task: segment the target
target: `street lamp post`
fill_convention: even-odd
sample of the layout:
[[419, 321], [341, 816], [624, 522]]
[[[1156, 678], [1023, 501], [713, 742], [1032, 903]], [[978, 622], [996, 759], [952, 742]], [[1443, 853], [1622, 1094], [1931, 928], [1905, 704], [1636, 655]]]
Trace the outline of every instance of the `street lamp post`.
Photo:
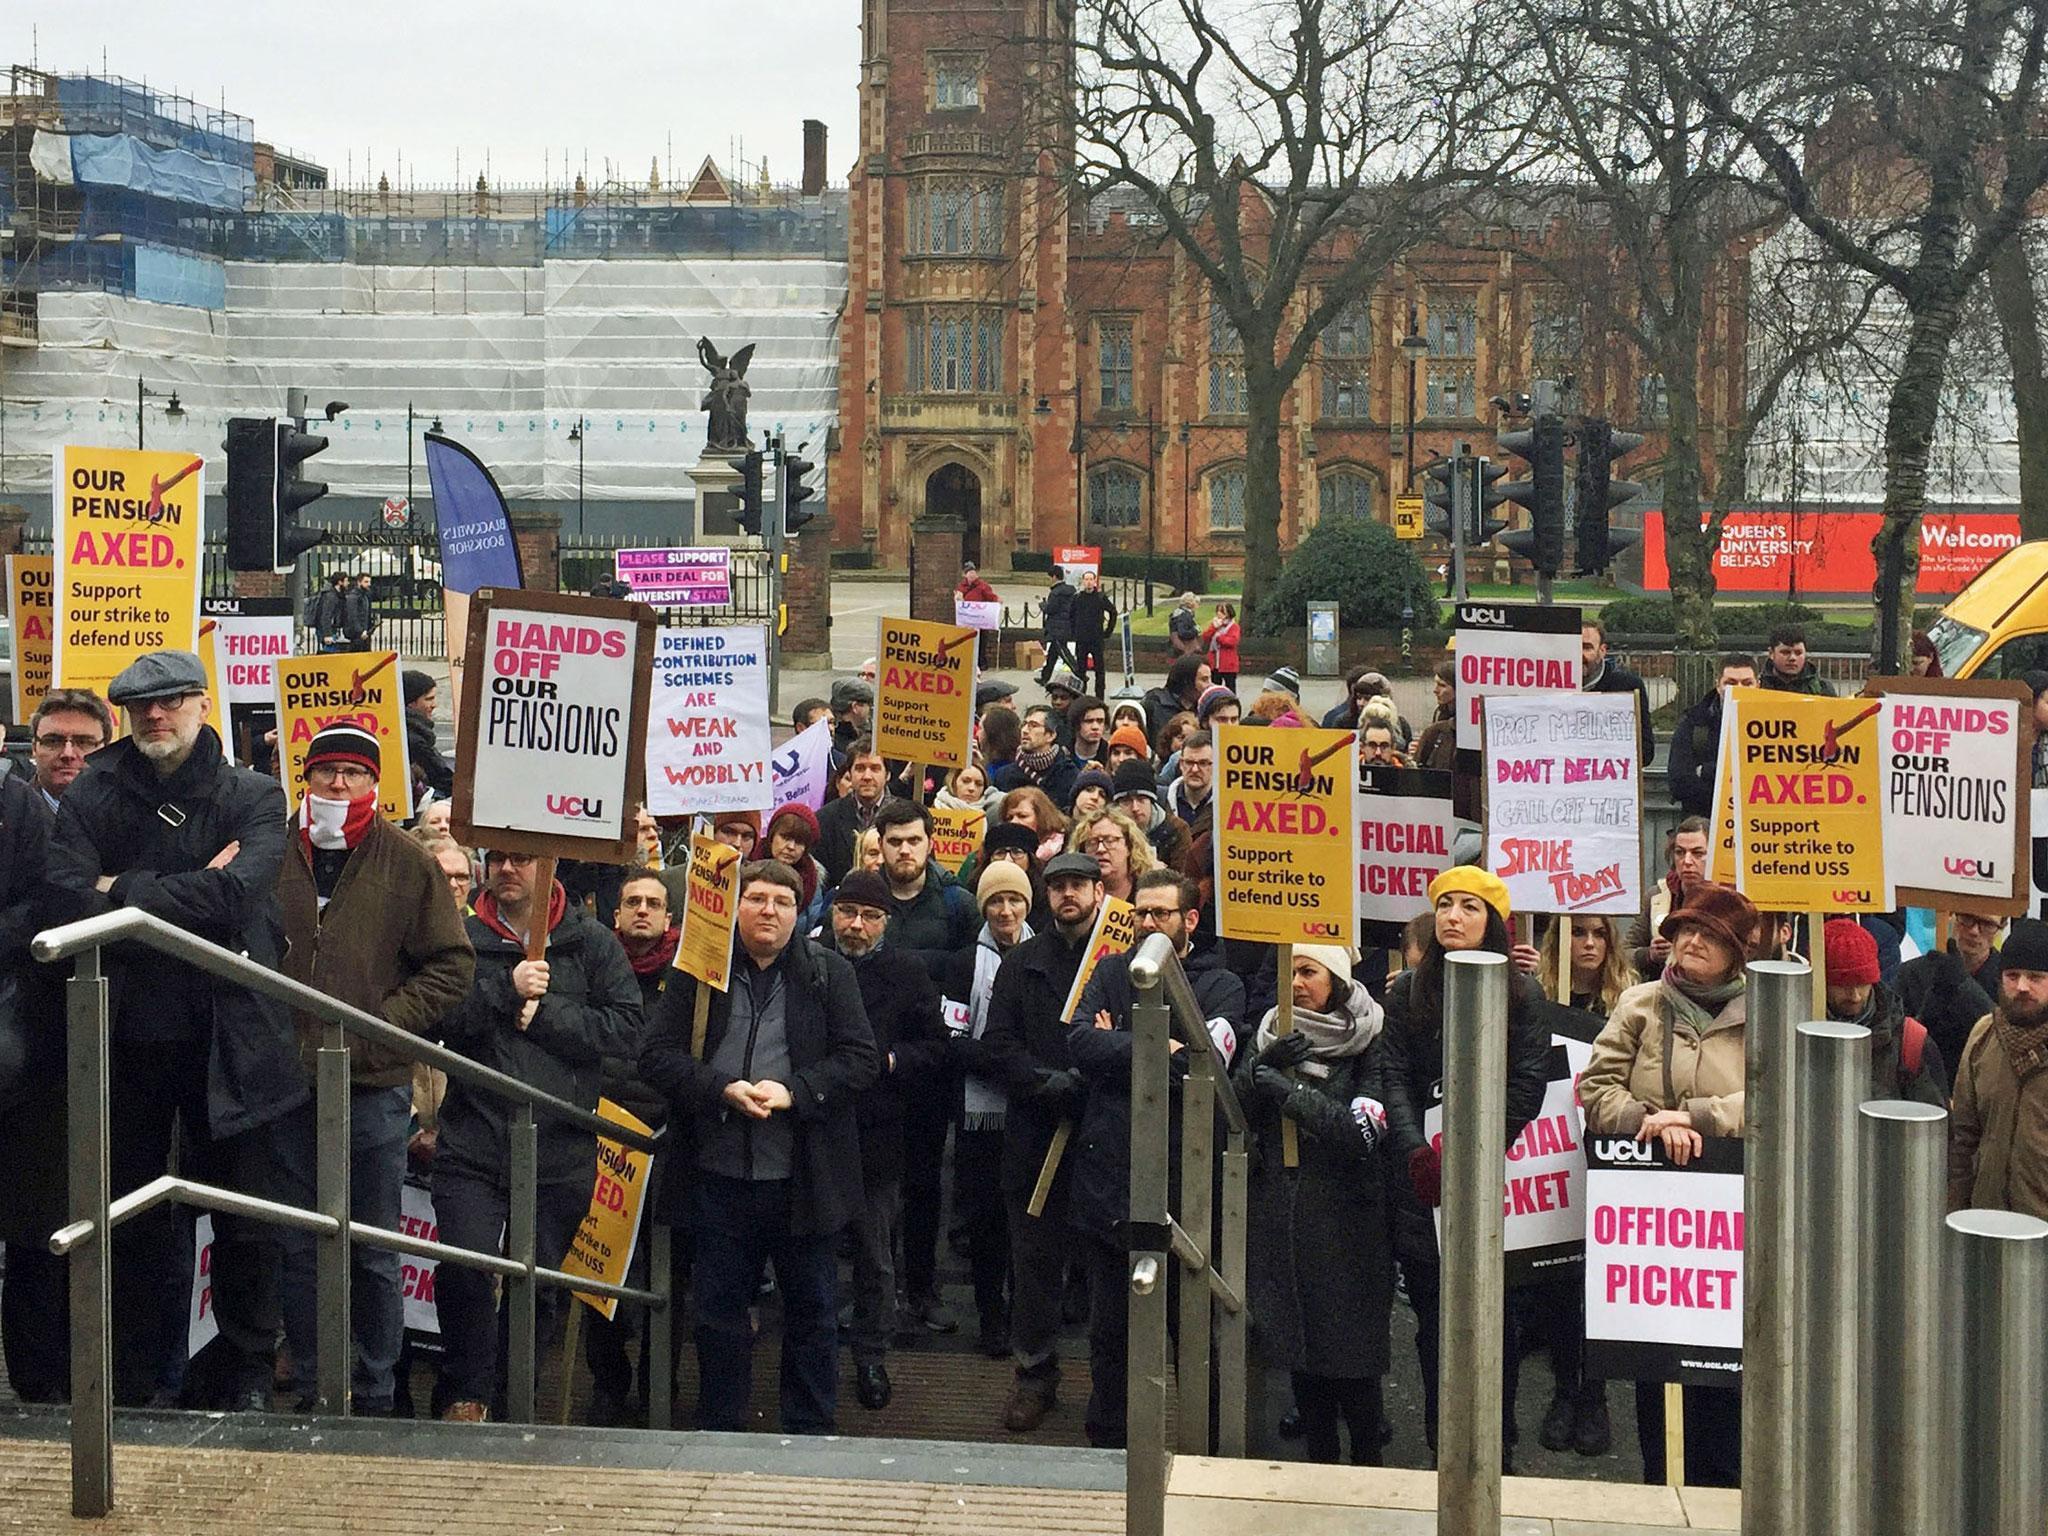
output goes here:
[[586, 418], [579, 416], [578, 420], [569, 433], [569, 440], [577, 445], [578, 451], [578, 533], [580, 537], [584, 532], [585, 503], [584, 496], [584, 482], [585, 462], [584, 453]]
[[1407, 361], [1407, 378], [1405, 436], [1405, 486], [1412, 490], [1415, 477], [1417, 384], [1420, 363], [1429, 351], [1428, 338], [1417, 330], [1417, 309], [1411, 303], [1408, 315], [1408, 333], [1401, 339], [1400, 348]]
[[175, 422], [182, 420], [184, 413], [178, 394], [174, 389], [167, 394], [146, 388], [142, 377], [138, 376], [136, 383], [137, 399], [137, 409], [136, 422], [138, 451], [145, 447], [144, 419], [145, 399], [166, 399], [165, 416], [168, 421]]
[[1184, 562], [1190, 557], [1190, 512], [1191, 496], [1190, 473], [1191, 430], [1188, 423], [1182, 422], [1178, 429], [1178, 439], [1183, 451], [1183, 471], [1182, 475], [1183, 509], [1181, 551]]

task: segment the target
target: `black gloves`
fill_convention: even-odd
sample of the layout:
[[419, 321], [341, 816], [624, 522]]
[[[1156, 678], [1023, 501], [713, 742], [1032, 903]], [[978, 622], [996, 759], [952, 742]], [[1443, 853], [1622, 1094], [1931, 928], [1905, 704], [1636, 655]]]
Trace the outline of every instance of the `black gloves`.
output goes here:
[[1077, 1113], [1085, 1100], [1086, 1092], [1084, 1081], [1078, 1069], [1069, 1068], [1060, 1070], [1038, 1069], [1038, 1085], [1034, 1096], [1064, 1117]]
[[1272, 1043], [1260, 1051], [1256, 1059], [1256, 1067], [1283, 1070], [1297, 1067], [1310, 1056], [1310, 1041], [1306, 1035], [1297, 1031], [1276, 1037]]

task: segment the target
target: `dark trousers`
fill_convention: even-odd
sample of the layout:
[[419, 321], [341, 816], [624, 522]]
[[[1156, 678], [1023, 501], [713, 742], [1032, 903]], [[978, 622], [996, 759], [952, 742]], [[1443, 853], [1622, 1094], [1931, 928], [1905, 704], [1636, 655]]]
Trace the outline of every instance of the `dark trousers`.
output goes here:
[[[1425, 1434], [1432, 1451], [1436, 1448], [1439, 1417], [1440, 1309], [1441, 1266], [1411, 1261], [1405, 1258], [1401, 1262], [1403, 1278], [1417, 1321], [1417, 1353], [1424, 1393]], [[1515, 1405], [1519, 1376], [1518, 1325], [1513, 1300], [1504, 1309], [1502, 1428], [1504, 1448], [1512, 1448], [1518, 1442]]]
[[749, 1315], [764, 1263], [772, 1263], [783, 1307], [783, 1335], [780, 1368], [780, 1430], [795, 1434], [831, 1434], [835, 1431], [837, 1371], [837, 1275], [834, 1234], [798, 1234], [791, 1231], [791, 1180], [742, 1181], [698, 1170], [693, 1194], [695, 1339], [699, 1362], [698, 1429], [736, 1431], [746, 1429], [752, 1381], [753, 1333]]
[[[207, 1110], [208, 1042], [120, 1042], [113, 1047], [109, 1084], [110, 1193], [117, 1198], [166, 1173], [174, 1138], [183, 1127], [180, 1167], [199, 1181], [266, 1198], [276, 1198], [276, 1128], [265, 1125], [221, 1139], [211, 1135]], [[176, 1379], [186, 1352], [186, 1316], [165, 1305], [167, 1294], [189, 1295], [191, 1213], [168, 1205], [127, 1222], [114, 1233], [112, 1297], [116, 1402], [144, 1404], [166, 1380]], [[219, 1369], [208, 1377], [210, 1398], [269, 1386], [281, 1317], [280, 1251], [274, 1226], [216, 1213], [209, 1280], [219, 1336], [209, 1350]]]
[[11, 1240], [6, 1246], [4, 1279], [0, 1279], [0, 1341], [11, 1386], [25, 1403], [50, 1403], [69, 1398], [68, 1262], [30, 1240]]
[[1533, 1341], [1546, 1349], [1551, 1357], [1556, 1396], [1576, 1400], [1582, 1397], [1597, 1398], [1604, 1396], [1605, 1383], [1597, 1380], [1588, 1382], [1585, 1377], [1585, 1296], [1582, 1270], [1572, 1267], [1551, 1280], [1543, 1281], [1510, 1298], [1510, 1305], [1520, 1302], [1526, 1312], [1525, 1325]]
[[[494, 1294], [494, 1277], [466, 1266], [444, 1262], [435, 1273], [435, 1293], [444, 1353], [436, 1402], [439, 1408], [461, 1401], [483, 1402], [502, 1418], [504, 1395], [501, 1364], [508, 1352], [510, 1317]], [[509, 1189], [475, 1172], [443, 1165], [435, 1168], [431, 1190], [442, 1243], [489, 1253], [503, 1253], [510, 1208]], [[594, 1143], [591, 1169], [576, 1179], [543, 1180], [536, 1186], [536, 1263], [558, 1269], [589, 1207], [595, 1172]], [[540, 1290], [538, 1315], [544, 1317], [567, 1302], [566, 1292]]]
[[[1091, 1447], [1112, 1449], [1124, 1447], [1127, 1441], [1128, 1329], [1130, 1298], [1130, 1256], [1125, 1250], [1091, 1234], [1076, 1239], [1087, 1281], [1089, 1305], [1088, 1330], [1091, 1390], [1084, 1416], [1084, 1427]], [[1177, 1310], [1169, 1296], [1169, 1319]]]
[[883, 1364], [897, 1326], [897, 1309], [895, 1249], [905, 1216], [902, 1187], [896, 1180], [869, 1173], [864, 1174], [865, 1204], [852, 1229], [851, 1281], [853, 1306], [850, 1333], [851, 1352], [857, 1365]]
[[1085, 690], [1091, 666], [1093, 670], [1094, 695], [1098, 699], [1104, 699], [1106, 690], [1104, 652], [1104, 642], [1099, 639], [1091, 643], [1085, 642], [1078, 643], [1077, 670]]
[[1294, 1399], [1301, 1416], [1306, 1449], [1311, 1462], [1334, 1463], [1340, 1461], [1339, 1418], [1349, 1431], [1352, 1463], [1359, 1465], [1381, 1465], [1382, 1435], [1382, 1379], [1378, 1376], [1357, 1378], [1325, 1376], [1295, 1371], [1291, 1376]]
[[903, 1256], [902, 1286], [913, 1303], [936, 1296], [937, 1247], [942, 1228], [943, 1174], [946, 1140], [951, 1127], [950, 1093], [935, 1095], [913, 1091], [904, 1123], [905, 1162], [900, 1184], [902, 1206], [901, 1241]]
[[1063, 1221], [1050, 1214], [1034, 1218], [1028, 1214], [1029, 1190], [1019, 1190], [1005, 1195], [1011, 1264], [1011, 1294], [1010, 1337], [1019, 1374], [1044, 1374], [1057, 1372], [1056, 1341], [1063, 1322], [1062, 1304], [1067, 1262], [1073, 1250], [1073, 1234]]
[[[1734, 1487], [1740, 1486], [1742, 1425], [1740, 1389], [1687, 1386], [1683, 1388], [1685, 1479], [1689, 1486]], [[1666, 1424], [1664, 1383], [1639, 1381], [1635, 1385], [1638, 1433], [1646, 1484], [1663, 1485], [1667, 1476], [1665, 1448]]]
[[1045, 660], [1037, 676], [1042, 686], [1058, 665], [1063, 664], [1078, 672], [1078, 667], [1074, 658], [1073, 641], [1066, 639], [1053, 639], [1048, 637], [1044, 640]]
[[1009, 1259], [1008, 1231], [1000, 1180], [1003, 1130], [969, 1130], [961, 1127], [954, 1135], [954, 1194], [956, 1219], [964, 1229], [978, 1321], [983, 1333], [997, 1332], [1008, 1325], [1008, 1307], [1006, 1293]]

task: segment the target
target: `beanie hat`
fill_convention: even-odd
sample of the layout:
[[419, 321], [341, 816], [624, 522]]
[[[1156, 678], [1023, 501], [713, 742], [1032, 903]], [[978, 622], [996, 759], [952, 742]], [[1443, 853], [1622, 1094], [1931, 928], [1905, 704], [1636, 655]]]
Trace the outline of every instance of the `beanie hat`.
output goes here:
[[794, 835], [800, 836], [807, 850], [817, 842], [820, 835], [819, 823], [815, 814], [807, 805], [799, 801], [793, 801], [776, 808], [769, 819], [767, 830], [771, 838], [777, 825], [789, 819], [798, 822], [798, 830]]
[[1112, 730], [1125, 722], [1125, 717], [1129, 716], [1141, 730], [1147, 729], [1147, 717], [1143, 704], [1136, 699], [1124, 698], [1116, 701], [1112, 706], [1110, 714]]
[[1196, 708], [1198, 719], [1201, 724], [1206, 725], [1210, 716], [1217, 707], [1226, 702], [1235, 700], [1236, 696], [1230, 689], [1221, 685], [1213, 684], [1199, 695]]
[[1114, 782], [1108, 772], [1099, 766], [1089, 766], [1078, 776], [1073, 787], [1076, 797], [1084, 790], [1091, 788], [1098, 788], [1107, 796], [1114, 795]]
[[891, 909], [887, 884], [879, 873], [862, 868], [848, 872], [832, 895], [832, 903], [872, 907], [885, 911]]
[[1459, 865], [1444, 870], [1431, 881], [1427, 892], [1432, 908], [1446, 894], [1463, 893], [1475, 896], [1490, 906], [1505, 923], [1510, 919], [1511, 911], [1508, 889], [1502, 880], [1481, 866]]
[[1667, 914], [1658, 930], [1661, 937], [1672, 939], [1681, 927], [1689, 924], [1698, 926], [1727, 944], [1746, 961], [1759, 923], [1759, 914], [1749, 899], [1729, 887], [1700, 880], [1687, 888], [1683, 905]]
[[1023, 870], [1009, 860], [998, 860], [991, 863], [981, 874], [976, 887], [976, 909], [984, 909], [992, 896], [1003, 893], [1010, 893], [1020, 897], [1029, 905], [1033, 899], [1029, 881]]
[[1113, 784], [1113, 798], [1118, 799], [1134, 795], [1145, 795], [1157, 803], [1158, 797], [1157, 781], [1149, 762], [1141, 758], [1127, 760], [1115, 769]]
[[381, 774], [381, 749], [375, 736], [360, 726], [348, 723], [334, 723], [320, 730], [309, 744], [304, 766], [308, 771], [317, 765], [350, 763], [363, 767], [374, 775]]
[[1041, 837], [1036, 831], [1017, 822], [992, 823], [983, 839], [983, 858], [992, 862], [998, 854], [1008, 850], [1034, 855]]
[[1837, 918], [1827, 921], [1823, 930], [1828, 983], [1847, 986], [1876, 984], [1880, 979], [1879, 956], [1875, 938], [1853, 919]]
[[1109, 739], [1109, 744], [1113, 747], [1121, 746], [1133, 749], [1142, 757], [1149, 758], [1151, 746], [1143, 730], [1135, 725], [1125, 724], [1118, 726]]
[[1295, 959], [1309, 959], [1322, 966], [1340, 983], [1350, 983], [1352, 979], [1352, 960], [1349, 950], [1341, 946], [1295, 944], [1291, 950]]
[[2016, 918], [2011, 923], [2007, 934], [1998, 951], [2001, 971], [2014, 970], [2048, 972], [2048, 923], [2028, 918]]
[[405, 669], [402, 674], [402, 686], [404, 703], [409, 706], [428, 693], [434, 691], [437, 685], [436, 680], [426, 672], [414, 669]]
[[758, 841], [761, 830], [761, 817], [759, 811], [747, 810], [730, 810], [715, 814], [710, 820], [714, 831], [720, 827], [742, 823], [749, 826]]
[[1267, 677], [1265, 685], [1268, 689], [1282, 691], [1299, 698], [1300, 694], [1300, 678], [1297, 670], [1291, 666], [1283, 666], [1276, 669]]

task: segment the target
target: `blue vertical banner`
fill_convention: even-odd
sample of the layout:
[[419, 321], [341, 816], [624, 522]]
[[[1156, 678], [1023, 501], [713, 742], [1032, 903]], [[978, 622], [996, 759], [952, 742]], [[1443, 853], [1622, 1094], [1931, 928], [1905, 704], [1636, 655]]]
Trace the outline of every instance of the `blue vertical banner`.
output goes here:
[[432, 489], [444, 587], [451, 593], [468, 595], [483, 587], [523, 589], [523, 575], [505, 501], [490, 471], [472, 452], [452, 439], [429, 431], [424, 436], [426, 464]]

